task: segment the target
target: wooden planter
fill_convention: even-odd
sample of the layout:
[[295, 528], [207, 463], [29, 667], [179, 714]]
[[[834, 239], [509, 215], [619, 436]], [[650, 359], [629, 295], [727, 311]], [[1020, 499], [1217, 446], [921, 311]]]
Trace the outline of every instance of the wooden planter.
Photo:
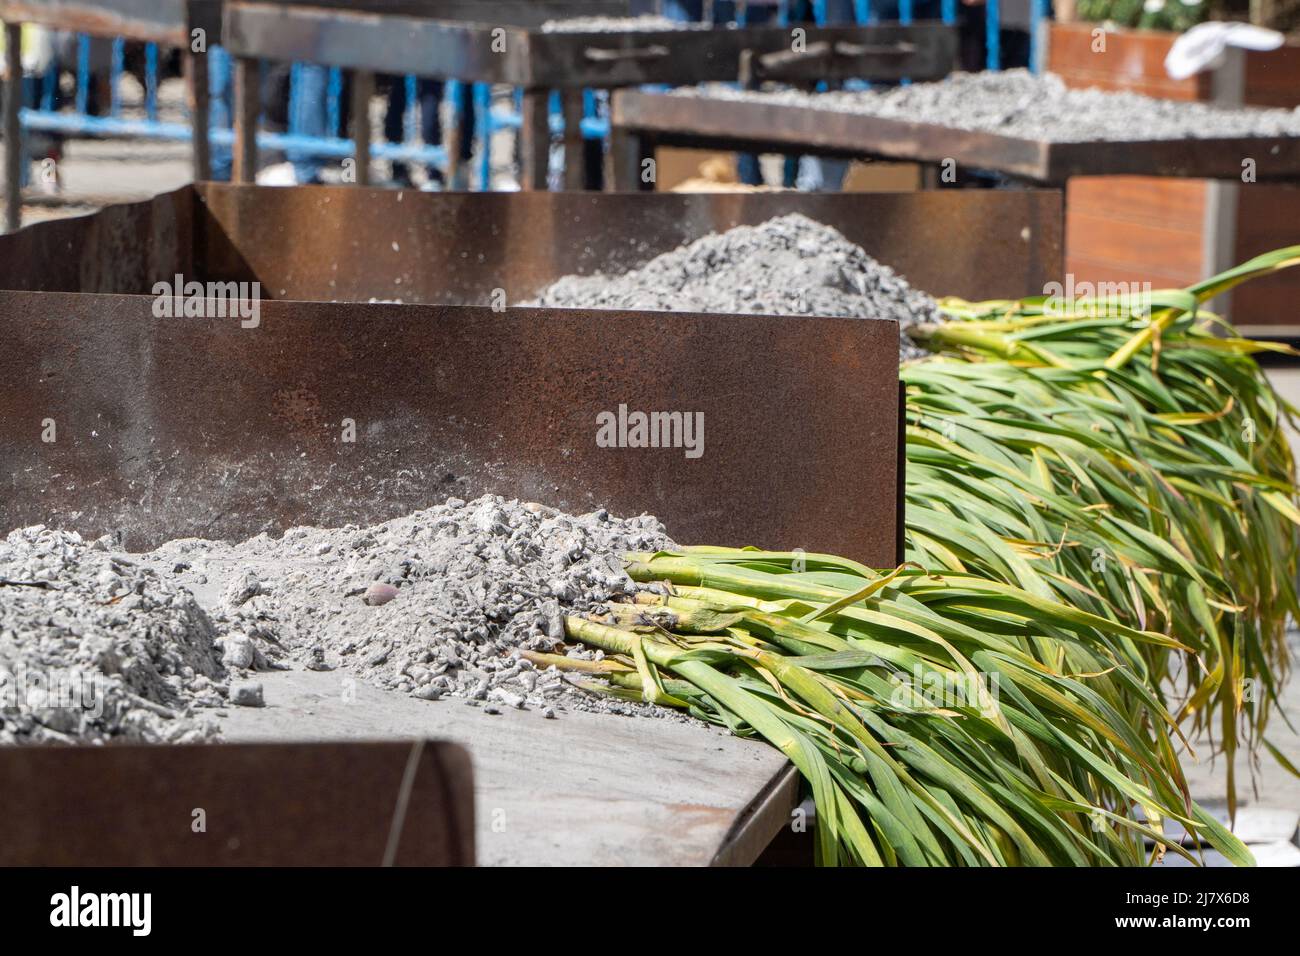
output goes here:
[[[1084, 177], [1072, 179], [1067, 189], [1066, 268], [1078, 281], [1151, 281], [1156, 287], [1183, 286], [1275, 247], [1300, 243], [1300, 187], [1253, 183], [1138, 177]], [[1166, 76], [1163, 63], [1176, 35], [1164, 32], [1122, 29], [1106, 32], [1104, 51], [1094, 52], [1094, 33], [1099, 23], [1053, 23], [1049, 30], [1048, 68], [1072, 86], [1131, 91], [1168, 99], [1211, 101], [1224, 104], [1295, 108], [1300, 102], [1300, 41], [1293, 40], [1279, 50], [1263, 53], [1231, 50], [1223, 67], [1177, 82]], [[1214, 304], [1255, 335], [1300, 336], [1300, 308], [1286, 305], [1300, 300], [1300, 275], [1286, 273], [1242, 287]]]

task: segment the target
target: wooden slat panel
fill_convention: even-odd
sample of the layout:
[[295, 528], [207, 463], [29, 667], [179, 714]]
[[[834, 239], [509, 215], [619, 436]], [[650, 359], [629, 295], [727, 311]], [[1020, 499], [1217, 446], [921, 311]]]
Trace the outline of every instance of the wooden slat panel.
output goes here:
[[[1236, 241], [1228, 262], [1205, 262], [1208, 185], [1204, 180], [1179, 181], [1137, 177], [1072, 179], [1067, 189], [1066, 268], [1079, 281], [1149, 281], [1156, 285], [1184, 285], [1204, 277], [1206, 272], [1300, 240], [1300, 189], [1247, 183], [1237, 191]], [[1179, 83], [1168, 79], [1162, 65], [1174, 36], [1152, 31], [1125, 31], [1107, 34], [1105, 53], [1092, 52], [1093, 24], [1053, 24], [1048, 67], [1061, 75], [1070, 86], [1128, 90], [1179, 100], [1210, 100], [1214, 79], [1209, 72]], [[1246, 53], [1244, 102], [1250, 105], [1293, 108], [1300, 104], [1300, 42], [1293, 41], [1277, 51]], [[1300, 275], [1285, 274], [1243, 286], [1233, 292], [1230, 317], [1240, 325], [1300, 325], [1300, 316], [1287, 303], [1300, 300]]]
[[1275, 51], [1248, 53], [1245, 58], [1245, 102], [1251, 105], [1290, 108], [1300, 105], [1300, 40], [1294, 40]]
[[1089, 23], [1052, 24], [1048, 70], [1062, 76], [1068, 85], [1077, 88], [1094, 87], [1109, 90], [1126, 90], [1169, 99], [1192, 100], [1205, 98], [1209, 91], [1209, 79], [1206, 73], [1181, 81], [1170, 80], [1164, 73], [1163, 62], [1172, 43], [1172, 34], [1158, 31], [1136, 31], [1108, 32], [1105, 37], [1105, 50], [1099, 53], [1093, 51], [1093, 32], [1098, 25]]
[[[1233, 259], [1238, 262], [1274, 249], [1300, 242], [1300, 187], [1249, 184], [1238, 189], [1238, 232]], [[1238, 287], [1233, 294], [1230, 319], [1239, 324], [1257, 326], [1281, 325], [1300, 326], [1300, 270], [1293, 269]]]
[[1092, 215], [1076, 209], [1069, 212], [1066, 234], [1067, 259], [1082, 258], [1134, 268], [1144, 274], [1157, 273], [1185, 277], [1183, 283], [1194, 282], [1202, 276], [1202, 244], [1199, 232], [1133, 222], [1119, 223], [1108, 217]]
[[1157, 179], [1150, 177], [1074, 177], [1067, 185], [1067, 209], [1079, 209], [1092, 215], [1114, 219], [1118, 223], [1134, 222], [1159, 225], [1199, 232], [1204, 221], [1206, 185], [1202, 180]]
[[1154, 272], [1143, 268], [1135, 268], [1121, 263], [1093, 260], [1081, 257], [1067, 258], [1066, 265], [1067, 272], [1074, 276], [1076, 285], [1083, 282], [1127, 282], [1140, 284], [1148, 281], [1153, 289], [1168, 288], [1181, 288], [1187, 283], [1184, 276], [1167, 273]]

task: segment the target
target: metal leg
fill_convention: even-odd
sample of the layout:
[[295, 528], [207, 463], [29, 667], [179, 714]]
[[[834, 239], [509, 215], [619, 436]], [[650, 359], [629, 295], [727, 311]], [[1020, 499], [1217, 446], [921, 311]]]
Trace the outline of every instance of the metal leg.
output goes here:
[[237, 183], [254, 183], [257, 169], [257, 127], [260, 111], [260, 63], [257, 59], [238, 58], [235, 67], [235, 81], [234, 164], [232, 180]]
[[526, 89], [522, 96], [521, 157], [521, 189], [546, 191], [549, 163], [550, 138], [548, 105], [549, 91], [541, 89]]
[[211, 157], [209, 133], [210, 127], [210, 81], [206, 49], [202, 52], [191, 51], [186, 55], [188, 94], [191, 124], [193, 177], [196, 182], [211, 180]]
[[607, 191], [653, 191], [655, 182], [643, 179], [644, 160], [653, 158], [654, 152], [653, 144], [635, 132], [613, 125], [610, 136], [610, 147], [607, 155], [609, 166], [605, 181]]
[[450, 99], [452, 104], [452, 122], [443, 124], [441, 109], [436, 120], [441, 130], [440, 140], [446, 151], [446, 161], [444, 174], [445, 188], [452, 190], [458, 189], [457, 183], [466, 177], [463, 171], [464, 162], [461, 157], [465, 123], [464, 109], [472, 111], [476, 108], [471, 94], [469, 100], [462, 94], [462, 89], [458, 84], [453, 90], [453, 84], [449, 83], [444, 89], [444, 95]]
[[581, 126], [584, 110], [584, 95], [582, 89], [566, 89], [561, 92], [561, 98], [564, 126], [564, 175], [563, 186], [566, 191], [580, 191], [585, 188], [586, 172], [586, 154]]
[[15, 23], [6, 23], [4, 27], [5, 37], [6, 80], [4, 90], [4, 119], [3, 126], [5, 149], [4, 222], [6, 231], [15, 231], [21, 226], [21, 131], [19, 123], [19, 111], [22, 95], [21, 35], [20, 26]]
[[369, 104], [374, 92], [374, 74], [368, 71], [354, 70], [352, 76], [350, 122], [355, 151], [354, 156], [356, 164], [356, 185], [367, 186], [371, 183], [370, 172], [371, 128], [369, 112]]

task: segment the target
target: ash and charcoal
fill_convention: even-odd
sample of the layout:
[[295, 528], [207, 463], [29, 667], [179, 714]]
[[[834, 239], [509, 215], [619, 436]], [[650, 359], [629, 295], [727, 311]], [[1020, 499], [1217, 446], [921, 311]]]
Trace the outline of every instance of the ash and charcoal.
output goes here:
[[[577, 518], [544, 506], [488, 496], [469, 503], [457, 500], [371, 527], [293, 528], [278, 539], [263, 535], [238, 543], [180, 538], [146, 554], [122, 554], [107, 537], [88, 543], [75, 534], [38, 527], [14, 530], [0, 547], [0, 743], [105, 741], [116, 738], [185, 743], [216, 738], [227, 706], [268, 706], [256, 672], [290, 667], [332, 671], [422, 699], [456, 698], [492, 714], [507, 708], [528, 709], [547, 719], [566, 709], [689, 719], [665, 708], [594, 695], [553, 667], [536, 666], [519, 654], [521, 648], [597, 660], [602, 652], [564, 644], [563, 614], [593, 611], [640, 588], [622, 570], [623, 553], [674, 547], [658, 520], [649, 516], [621, 519], [600, 510]], [[78, 698], [53, 699], [54, 688], [93, 688]]]
[[217, 628], [189, 591], [132, 556], [114, 551], [107, 537], [87, 544], [79, 536], [38, 526], [14, 531], [0, 545], [0, 732], [0, 742], [101, 742], [115, 738], [148, 741], [192, 742], [210, 739], [218, 732], [210, 709], [222, 706], [228, 691], [228, 673], [221, 663]]
[[868, 90], [807, 93], [800, 91], [742, 91], [714, 85], [676, 90], [672, 94], [801, 106], [810, 109], [849, 113], [1050, 142], [1087, 142], [1300, 136], [1300, 109], [1228, 108], [1207, 103], [1164, 100], [1133, 93], [1068, 88], [1060, 77], [1052, 74], [1035, 75], [1023, 69], [953, 74], [944, 80]]
[[708, 29], [708, 25], [674, 20], [662, 16], [648, 15], [628, 17], [611, 17], [591, 16], [549, 20], [544, 22], [541, 27], [541, 33], [612, 33], [674, 31], [697, 29]]
[[554, 308], [578, 308], [845, 317], [896, 320], [900, 328], [900, 360], [907, 360], [928, 354], [909, 340], [906, 330], [919, 323], [933, 323], [940, 317], [934, 299], [873, 258], [833, 228], [800, 214], [788, 214], [755, 226], [738, 226], [724, 233], [712, 234], [659, 256], [639, 268], [617, 275], [567, 276], [555, 282], [526, 305]]

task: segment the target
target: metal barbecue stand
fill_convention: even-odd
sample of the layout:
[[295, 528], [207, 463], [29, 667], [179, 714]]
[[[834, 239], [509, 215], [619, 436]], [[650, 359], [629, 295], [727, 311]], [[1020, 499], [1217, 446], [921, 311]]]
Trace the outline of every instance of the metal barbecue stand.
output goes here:
[[[433, 193], [350, 187], [278, 188], [207, 183], [0, 236], [0, 291], [7, 346], [0, 354], [0, 472], [12, 478], [0, 502], [0, 526], [46, 523], [94, 536], [115, 531], [133, 551], [184, 535], [234, 539], [292, 527], [385, 521], [445, 497], [496, 493], [577, 511], [656, 512], [680, 540], [832, 550], [880, 567], [900, 561], [903, 487], [896, 323], [855, 319], [489, 307], [498, 288], [518, 303], [565, 274], [633, 267], [702, 235], [796, 211], [829, 224], [924, 287], [974, 298], [1034, 291], [1062, 270], [1060, 194], [939, 191], [909, 194], [747, 194]], [[276, 705], [259, 714], [235, 707], [226, 726], [232, 741], [389, 736], [437, 737], [469, 744], [477, 791], [511, 816], [510, 830], [496, 833], [488, 811], [476, 823], [477, 859], [487, 863], [751, 863], [784, 826], [798, 797], [797, 775], [779, 751], [726, 735], [695, 748], [700, 730], [666, 721], [615, 722], [576, 712], [555, 723], [521, 711], [486, 720], [477, 710], [411, 700], [338, 702], [340, 674], [297, 671], [265, 676]], [[315, 755], [297, 744], [279, 760], [256, 751], [101, 748], [102, 758], [78, 756], [89, 748], [0, 752], [0, 779], [10, 791], [30, 780], [105, 780], [92, 809], [69, 815], [57, 799], [28, 800], [8, 860], [24, 862], [179, 862], [377, 862], [407, 751]], [[623, 401], [631, 408], [700, 410], [707, 420], [708, 467], [676, 450], [595, 448], [595, 414]], [[154, 284], [179, 275], [202, 282], [261, 282], [260, 324], [245, 329], [238, 318], [156, 318]], [[408, 811], [407, 829], [421, 842], [469, 775], [462, 761], [428, 769]], [[221, 842], [201, 849], [175, 807], [223, 806], [248, 779], [259, 814], [222, 816]], [[407, 837], [393, 852], [398, 863], [464, 860], [464, 814], [421, 853]], [[201, 804], [179, 783], [171, 797], [156, 791], [177, 771], [237, 781]], [[325, 786], [340, 774], [375, 780], [374, 799], [348, 787]], [[353, 856], [337, 840], [333, 821], [352, 818]], [[357, 442], [338, 440], [344, 415], [357, 422]], [[41, 442], [43, 419], [58, 421], [59, 442]], [[271, 838], [270, 831], [302, 834], [314, 826], [318, 841]], [[97, 844], [108, 826], [132, 839]], [[683, 823], [682, 806], [702, 808]]]
[[1259, 180], [1300, 180], [1300, 137], [1219, 138], [1078, 142], [1036, 140], [901, 120], [887, 119], [784, 102], [765, 102], [711, 96], [706, 92], [679, 95], [627, 90], [614, 95], [610, 132], [616, 149], [626, 157], [615, 164], [617, 189], [645, 188], [635, 173], [639, 161], [660, 145], [789, 152], [911, 161], [933, 168], [949, 159], [966, 168], [996, 171], [1030, 184], [1062, 186], [1072, 176], [1129, 175], [1240, 179], [1242, 156], [1256, 157]]
[[[228, 0], [225, 11], [225, 44], [246, 71], [256, 71], [258, 59], [315, 62], [354, 69], [354, 96], [368, 94], [374, 72], [412, 73], [437, 78], [512, 85], [524, 88], [521, 139], [522, 188], [546, 189], [550, 138], [548, 103], [550, 90], [560, 90], [564, 120], [565, 189], [581, 189], [588, 176], [581, 132], [582, 91], [654, 84], [686, 85], [711, 81], [736, 81], [745, 76], [790, 82], [866, 77], [879, 80], [932, 79], [947, 75], [956, 59], [957, 41], [953, 28], [940, 24], [822, 27], [713, 27], [652, 31], [544, 32], [539, 25], [556, 14], [528, 18], [497, 15], [490, 3], [465, 3], [475, 22], [453, 22], [417, 0], [366, 3], [361, 0], [319, 0], [311, 6]], [[359, 183], [364, 183], [369, 147], [369, 126], [355, 121], [362, 112], [352, 110]], [[251, 136], [237, 132], [256, 123], [256, 105], [247, 97], [236, 108], [236, 142], [251, 150]], [[247, 151], [241, 160], [237, 148], [235, 181], [251, 182], [255, 156]], [[257, 88], [246, 81], [237, 85], [236, 94]], [[535, 3], [516, 4], [531, 12]]]

